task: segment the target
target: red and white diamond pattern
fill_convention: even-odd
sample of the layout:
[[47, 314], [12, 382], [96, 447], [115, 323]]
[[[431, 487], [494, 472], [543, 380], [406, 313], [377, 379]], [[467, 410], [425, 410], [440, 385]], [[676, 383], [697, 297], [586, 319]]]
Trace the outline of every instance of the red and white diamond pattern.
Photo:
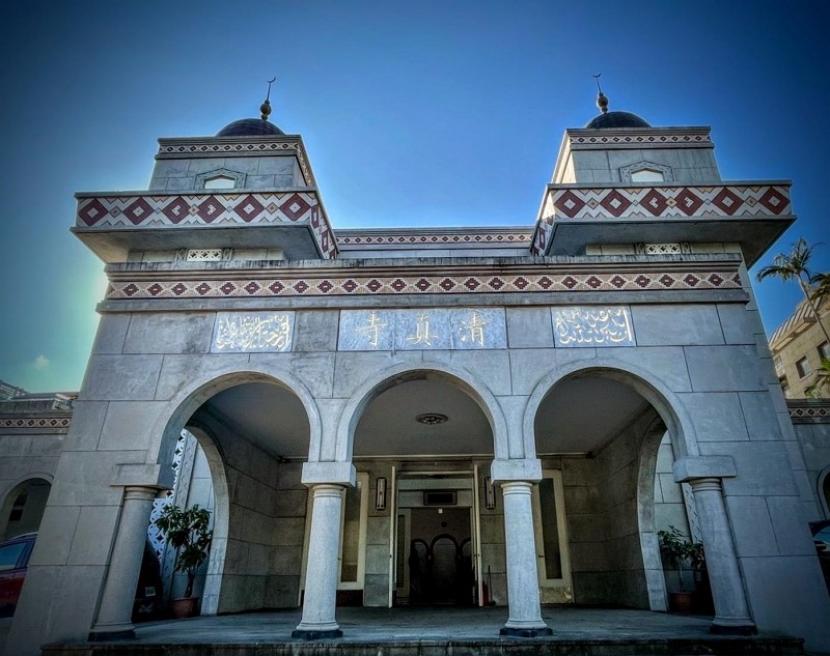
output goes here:
[[245, 225], [306, 224], [311, 227], [324, 258], [328, 259], [336, 255], [336, 246], [330, 226], [322, 212], [315, 193], [288, 192], [284, 193], [245, 193], [158, 195], [80, 197], [78, 204], [76, 222], [77, 226], [98, 228], [192, 226], [205, 225]]
[[345, 272], [328, 275], [309, 275], [303, 278], [285, 277], [240, 278], [211, 280], [117, 280], [110, 283], [107, 293], [109, 299], [325, 296], [397, 295], [408, 294], [456, 294], [618, 291], [641, 291], [741, 289], [741, 280], [736, 270], [717, 270], [657, 271], [637, 271], [575, 273], [530, 272], [515, 274], [434, 275], [406, 275], [352, 276]]
[[531, 247], [531, 255], [545, 255], [549, 246], [554, 222], [655, 220], [700, 218], [713, 219], [741, 218], [746, 219], [785, 216], [791, 211], [788, 183], [771, 185], [696, 185], [661, 187], [594, 187], [590, 188], [552, 187], [548, 190], [541, 217], [536, 226]]
[[554, 188], [549, 191], [544, 216], [553, 216], [554, 220], [666, 219], [671, 218], [685, 219], [691, 217], [710, 218], [778, 216], [786, 215], [790, 208], [789, 185], [740, 185], [603, 188]]
[[70, 425], [71, 421], [71, 417], [68, 416], [64, 417], [12, 417], [0, 418], [0, 430], [26, 430], [28, 431], [46, 429], [55, 429], [66, 430]]
[[356, 232], [345, 234], [341, 231], [337, 231], [337, 239], [340, 246], [353, 246], [400, 245], [445, 245], [462, 244], [491, 245], [497, 246], [508, 244], [524, 245], [529, 243], [531, 235], [527, 232], [503, 233], [484, 232], [486, 233], [467, 232], [456, 234], [439, 233], [383, 234], [360, 234]]

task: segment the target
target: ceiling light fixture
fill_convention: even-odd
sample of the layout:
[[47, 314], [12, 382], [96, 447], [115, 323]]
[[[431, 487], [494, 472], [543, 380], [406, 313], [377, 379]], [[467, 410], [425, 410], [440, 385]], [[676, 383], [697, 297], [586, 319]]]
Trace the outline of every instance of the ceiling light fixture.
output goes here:
[[442, 424], [448, 421], [448, 417], [446, 415], [439, 413], [424, 413], [415, 417], [416, 421], [422, 424], [429, 425], [435, 425]]

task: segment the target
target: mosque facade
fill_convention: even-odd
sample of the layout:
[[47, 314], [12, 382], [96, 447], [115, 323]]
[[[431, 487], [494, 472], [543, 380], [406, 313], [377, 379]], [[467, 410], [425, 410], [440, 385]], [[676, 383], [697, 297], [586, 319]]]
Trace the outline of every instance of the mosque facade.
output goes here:
[[506, 606], [505, 636], [542, 636], [551, 632], [539, 609], [548, 603], [667, 611], [680, 576], [663, 562], [658, 532], [673, 529], [704, 548], [713, 633], [776, 631], [805, 638], [809, 647], [830, 650], [830, 603], [807, 524], [827, 513], [811, 484], [746, 272], [795, 219], [788, 180], [723, 181], [709, 127], [653, 127], [635, 114], [611, 111], [600, 94], [600, 114], [584, 128], [566, 130], [535, 221], [509, 227], [334, 229], [300, 135], [286, 135], [270, 121], [267, 101], [261, 118], [236, 120], [213, 137], [161, 138], [148, 190], [78, 193], [73, 233], [104, 262], [109, 283], [98, 308], [101, 319], [81, 390], [50, 454], [50, 490], [8, 642], [11, 653], [36, 654], [44, 642], [118, 639], [132, 634], [136, 590], [148, 536], [172, 595], [181, 587], [152, 519], [166, 503], [208, 507], [215, 537], [196, 587], [202, 615], [280, 608], [302, 608], [295, 639], [337, 638], [339, 606]]

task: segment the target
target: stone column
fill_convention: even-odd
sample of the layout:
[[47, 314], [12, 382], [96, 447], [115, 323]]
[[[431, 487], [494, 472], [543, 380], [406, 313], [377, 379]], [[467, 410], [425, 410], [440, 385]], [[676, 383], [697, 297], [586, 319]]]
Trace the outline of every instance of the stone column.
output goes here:
[[531, 494], [532, 490], [532, 482], [514, 480], [501, 482], [504, 506], [505, 538], [509, 615], [508, 621], [500, 631], [501, 635], [527, 637], [551, 635], [552, 631], [542, 620], [541, 613]]
[[303, 611], [301, 622], [293, 632], [292, 637], [312, 640], [327, 638], [341, 637], [342, 633], [335, 619], [336, 593], [339, 572], [338, 572], [343, 485], [324, 483], [311, 485], [312, 503], [312, 516], [308, 550]]
[[125, 486], [124, 491], [124, 499], [97, 620], [89, 636], [90, 640], [108, 640], [134, 637], [134, 628], [131, 618], [144, 550], [148, 525], [153, 502], [158, 492], [158, 487], [144, 486]]
[[729, 633], [748, 634], [755, 633], [756, 629], [749, 612], [744, 588], [722, 493], [721, 479], [715, 477], [694, 478], [689, 481], [693, 490], [703, 541], [703, 545], [715, 609], [715, 617], [710, 628], [713, 633]]

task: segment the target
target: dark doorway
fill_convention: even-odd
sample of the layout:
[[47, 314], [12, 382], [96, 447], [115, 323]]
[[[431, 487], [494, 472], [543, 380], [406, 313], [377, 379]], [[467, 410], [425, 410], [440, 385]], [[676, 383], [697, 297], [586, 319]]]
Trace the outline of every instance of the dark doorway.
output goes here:
[[471, 551], [471, 525], [469, 508], [414, 508], [411, 512], [411, 536], [408, 562], [410, 577], [410, 589], [409, 604], [414, 605], [447, 606], [473, 606], [475, 584]]

